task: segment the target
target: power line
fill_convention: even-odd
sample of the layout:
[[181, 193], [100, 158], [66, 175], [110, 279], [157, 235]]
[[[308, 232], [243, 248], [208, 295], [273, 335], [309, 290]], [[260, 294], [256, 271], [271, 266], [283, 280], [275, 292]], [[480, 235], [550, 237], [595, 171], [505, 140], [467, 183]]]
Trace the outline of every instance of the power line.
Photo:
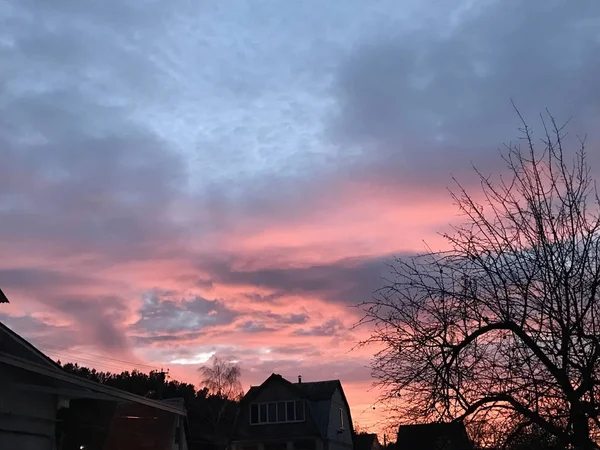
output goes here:
[[92, 362], [88, 360], [67, 358], [61, 355], [53, 354], [49, 354], [55, 361], [60, 361], [64, 366], [65, 362], [73, 364], [77, 364], [81, 367], [86, 367], [91, 370], [95, 370], [99, 372], [108, 372], [117, 374], [123, 372], [122, 368], [105, 363], [101, 362]]
[[[109, 368], [113, 371], [123, 371], [124, 367], [114, 363], [106, 362], [96, 359], [91, 359], [76, 355], [72, 355], [62, 352], [51, 350], [46, 352], [60, 359], [69, 360], [74, 360], [83, 362], [92, 366], [98, 366], [98, 365]], [[135, 364], [130, 364], [135, 368]], [[159, 368], [154, 368], [157, 370]]]
[[[69, 359], [80, 361], [90, 365], [92, 369], [95, 366], [99, 366], [110, 369], [111, 372], [117, 371], [121, 372], [124, 370], [122, 366], [111, 363], [116, 362], [129, 365], [135, 369], [140, 368], [145, 368], [157, 371], [164, 372], [168, 377], [180, 382], [185, 378], [174, 372], [168, 367], [165, 368], [146, 364], [98, 355], [79, 350], [63, 350], [55, 346], [44, 346], [47, 348], [46, 353], [52, 354], [58, 359], [71, 360]], [[98, 361], [98, 359], [102, 360], [103, 359], [111, 362]]]
[[63, 353], [67, 353], [74, 354], [75, 357], [78, 354], [95, 358], [99, 358], [131, 365], [150, 368], [151, 369], [158, 369], [158, 367], [154, 365], [150, 365], [141, 363], [113, 358], [108, 357], [100, 355], [93, 354], [78, 350], [62, 350], [57, 347], [51, 348], [53, 347], [48, 345], [49, 351], [58, 351]]

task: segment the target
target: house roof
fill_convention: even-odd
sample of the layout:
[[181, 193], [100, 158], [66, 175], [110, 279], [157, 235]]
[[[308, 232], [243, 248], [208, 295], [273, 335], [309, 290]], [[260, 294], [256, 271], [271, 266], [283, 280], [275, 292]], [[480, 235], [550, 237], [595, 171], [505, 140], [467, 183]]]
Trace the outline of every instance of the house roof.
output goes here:
[[372, 450], [374, 443], [379, 443], [377, 438], [377, 434], [364, 433], [360, 433], [355, 435], [353, 439], [354, 443], [354, 450]]
[[[309, 401], [311, 405], [308, 410], [307, 422], [299, 424], [290, 424], [262, 425], [259, 427], [253, 427], [253, 431], [248, 430], [247, 434], [262, 435], [273, 437], [278, 433], [289, 433], [291, 428], [303, 427], [305, 433], [314, 433], [317, 429], [319, 435], [325, 436], [329, 425], [330, 414], [329, 413], [330, 403], [336, 391], [339, 391], [348, 412], [349, 417], [349, 421], [348, 425], [353, 433], [353, 424], [350, 409], [341, 384], [340, 380], [333, 380], [309, 382], [292, 383], [278, 374], [273, 373], [259, 386], [252, 386], [242, 400], [242, 406], [250, 403], [264, 390], [274, 383], [279, 383], [288, 387], [299, 398], [303, 398]], [[238, 421], [236, 423], [236, 427], [245, 426]]]
[[[91, 399], [100, 396], [113, 399], [141, 404], [180, 415], [187, 415], [183, 406], [174, 402], [162, 402], [133, 394], [67, 373], [56, 363], [23, 338], [11, 330], [5, 325], [0, 322], [0, 364], [6, 364], [10, 366], [56, 380], [61, 384], [60, 388], [55, 388], [71, 395], [89, 396]], [[35, 389], [45, 389], [38, 385]], [[63, 388], [66, 383], [67, 389]]]
[[245, 397], [251, 398], [272, 381], [275, 380], [280, 380], [288, 384], [300, 394], [304, 398], [315, 401], [322, 400], [330, 400], [338, 388], [345, 401], [345, 398], [340, 380], [330, 380], [310, 382], [304, 382], [292, 383], [280, 375], [274, 373], [259, 386], [251, 386]]
[[469, 450], [473, 448], [472, 444], [467, 434], [464, 424], [461, 422], [438, 422], [436, 423], [402, 425], [399, 427], [397, 445], [398, 450], [409, 450], [427, 448], [434, 449], [441, 448], [441, 445], [450, 444], [450, 448], [454, 450]]
[[[65, 392], [69, 395], [94, 398], [109, 398], [113, 400], [117, 400], [142, 404], [148, 406], [180, 415], [186, 415], [185, 409], [170, 402], [165, 402], [144, 397], [127, 392], [70, 374], [57, 367], [51, 367], [44, 365], [22, 358], [2, 352], [0, 352], [0, 364], [6, 364], [23, 370], [41, 375], [75, 387], [75, 389], [68, 390], [56, 388], [57, 392]], [[38, 387], [39, 391], [45, 387]], [[89, 390], [89, 394], [85, 392]], [[96, 394], [104, 394], [99, 396]]]
[[9, 301], [5, 294], [3, 292], [1, 288], [0, 289], [0, 303], [9, 303]]
[[307, 398], [313, 400], [326, 400], [331, 399], [337, 389], [341, 390], [341, 382], [338, 380], [327, 380], [325, 381], [307, 382], [293, 383], [293, 386], [297, 389]]

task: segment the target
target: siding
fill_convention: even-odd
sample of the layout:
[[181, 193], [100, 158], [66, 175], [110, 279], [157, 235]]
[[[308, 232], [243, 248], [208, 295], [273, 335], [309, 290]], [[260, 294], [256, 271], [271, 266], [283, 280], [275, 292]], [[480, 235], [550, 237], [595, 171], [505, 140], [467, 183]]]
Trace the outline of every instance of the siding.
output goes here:
[[23, 382], [23, 374], [19, 374], [16, 370], [0, 365], [0, 449], [49, 450], [54, 449], [57, 397], [50, 394], [43, 394], [14, 389], [12, 382], [18, 379]]
[[[346, 450], [353, 447], [351, 429], [350, 416], [342, 396], [338, 388], [332, 397], [329, 417], [329, 423], [327, 436], [329, 441], [329, 450]], [[344, 428], [342, 432], [338, 433], [340, 426], [340, 410], [341, 408], [344, 421]]]
[[250, 404], [253, 403], [295, 400], [302, 399], [299, 395], [285, 383], [277, 380], [273, 380], [259, 392], [250, 398], [246, 397], [241, 403], [238, 415], [236, 422], [233, 440], [237, 442], [244, 441], [263, 441], [271, 439], [288, 439], [310, 437], [319, 437], [321, 434], [317, 425], [310, 412], [310, 407], [307, 403], [305, 406], [305, 419], [303, 422], [250, 425]]

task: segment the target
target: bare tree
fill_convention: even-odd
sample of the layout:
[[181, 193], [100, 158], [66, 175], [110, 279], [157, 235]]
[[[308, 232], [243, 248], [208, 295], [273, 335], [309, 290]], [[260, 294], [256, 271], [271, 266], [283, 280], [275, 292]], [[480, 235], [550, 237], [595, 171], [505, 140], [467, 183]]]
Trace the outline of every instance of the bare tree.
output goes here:
[[212, 428], [214, 436], [212, 438], [222, 445], [226, 445], [231, 431], [230, 426], [227, 425], [233, 417], [237, 408], [237, 402], [242, 399], [243, 393], [242, 386], [240, 381], [241, 371], [240, 366], [229, 360], [214, 356], [211, 365], [199, 368], [202, 377], [201, 382], [208, 393], [205, 400], [206, 409], [204, 412], [204, 417], [210, 424]]
[[240, 381], [241, 371], [240, 366], [227, 359], [220, 358], [219, 356], [213, 356], [211, 365], [202, 367], [199, 369], [202, 376], [202, 383], [208, 390], [210, 394], [218, 397], [224, 399], [236, 401], [240, 400], [243, 395], [242, 385]]
[[511, 176], [487, 177], [475, 168], [482, 188], [478, 194], [471, 194], [459, 183], [451, 195], [466, 221], [445, 235], [450, 250], [396, 260], [392, 267], [393, 278], [369, 301], [362, 304], [365, 316], [361, 322], [374, 325], [374, 333], [364, 344], [375, 343], [382, 349], [374, 356], [373, 374], [391, 398], [401, 395], [406, 420], [464, 420], [468, 423], [491, 423], [516, 432], [532, 425], [558, 440], [563, 445], [580, 449], [599, 448], [595, 433], [599, 430], [600, 334], [600, 301], [598, 297], [600, 282], [600, 200], [587, 162], [584, 141], [569, 158], [563, 150], [566, 134], [550, 114], [543, 121], [542, 151], [536, 148], [532, 132], [520, 115], [524, 145], [508, 145], [501, 154]]

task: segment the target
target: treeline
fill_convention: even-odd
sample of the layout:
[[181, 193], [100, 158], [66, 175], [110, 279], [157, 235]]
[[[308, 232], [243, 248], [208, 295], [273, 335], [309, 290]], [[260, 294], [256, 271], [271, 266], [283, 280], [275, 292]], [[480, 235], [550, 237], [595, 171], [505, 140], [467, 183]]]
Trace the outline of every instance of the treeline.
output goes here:
[[238, 401], [217, 392], [213, 392], [206, 386], [198, 389], [192, 384], [166, 379], [166, 373], [158, 371], [151, 371], [147, 373], [136, 370], [117, 373], [105, 372], [71, 363], [62, 364], [58, 362], [65, 371], [83, 378], [145, 397], [157, 399], [183, 398], [186, 407], [190, 432], [188, 438], [190, 449], [198, 449], [217, 450], [224, 449], [227, 445], [237, 410]]

